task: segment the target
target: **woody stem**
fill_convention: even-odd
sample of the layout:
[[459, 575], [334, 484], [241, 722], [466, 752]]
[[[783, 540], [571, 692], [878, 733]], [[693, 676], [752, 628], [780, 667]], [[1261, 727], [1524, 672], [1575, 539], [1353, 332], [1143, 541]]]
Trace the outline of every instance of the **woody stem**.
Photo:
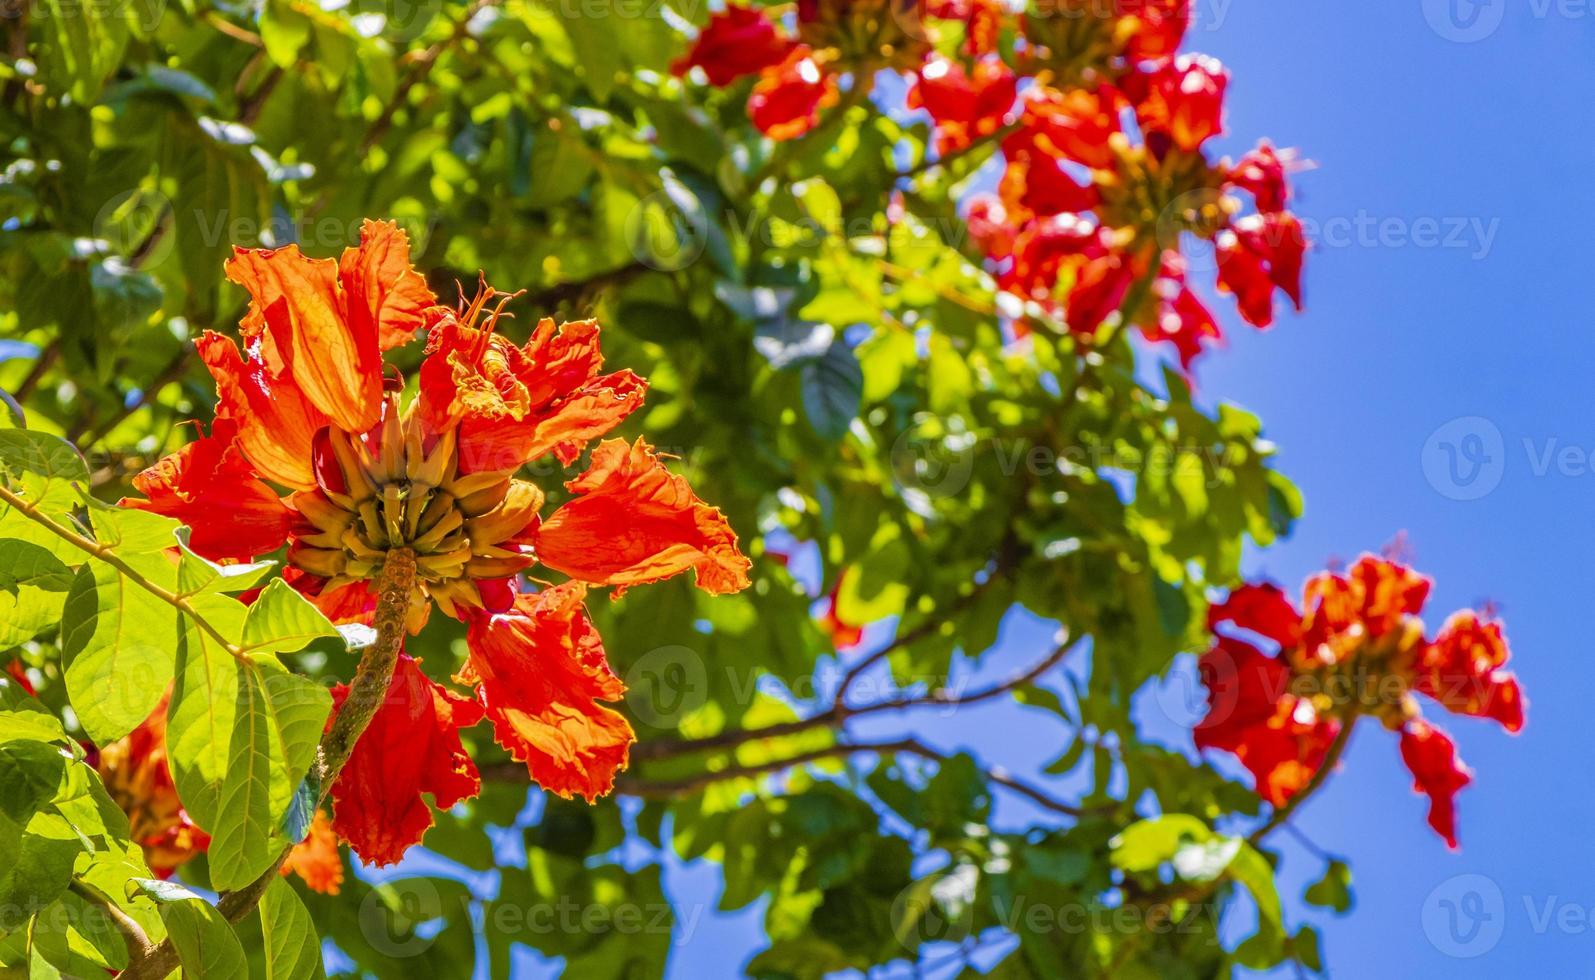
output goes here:
[[[416, 573], [415, 555], [409, 548], [390, 549], [377, 582], [378, 602], [374, 616], [377, 638], [361, 659], [347, 695], [331, 727], [322, 738], [318, 751], [321, 788], [318, 803], [325, 799], [358, 740], [368, 726], [387, 694], [403, 641]], [[221, 895], [216, 908], [230, 922], [237, 923], [256, 907], [292, 849], [290, 844], [258, 878], [241, 889]], [[178, 953], [169, 938], [131, 959], [128, 968], [120, 973], [118, 980], [159, 980], [179, 967]]]

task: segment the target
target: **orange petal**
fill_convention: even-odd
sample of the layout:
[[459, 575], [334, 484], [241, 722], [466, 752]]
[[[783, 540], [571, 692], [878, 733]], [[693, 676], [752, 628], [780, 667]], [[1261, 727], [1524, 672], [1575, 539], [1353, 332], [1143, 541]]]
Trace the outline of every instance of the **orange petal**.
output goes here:
[[324, 810], [317, 810], [307, 837], [291, 849], [280, 870], [283, 876], [293, 873], [298, 875], [311, 890], [324, 894], [338, 895], [344, 876], [344, 869], [332, 823]]
[[[364, 861], [381, 866], [398, 862], [408, 848], [419, 842], [435, 820], [422, 793], [431, 793], [438, 808], [445, 809], [480, 792], [480, 778], [459, 737], [458, 729], [477, 723], [483, 715], [477, 703], [453, 694], [424, 675], [413, 658], [401, 655], [386, 696], [333, 786], [334, 830]], [[333, 690], [334, 705], [340, 709], [349, 689], [341, 684]]]
[[368, 312], [356, 318], [347, 318], [336, 261], [305, 257], [294, 244], [278, 249], [238, 249], [226, 265], [227, 277], [251, 293], [250, 313], [242, 326], [246, 340], [256, 339], [263, 329], [271, 347], [265, 354], [268, 365], [280, 360], [305, 395], [339, 427], [351, 432], [363, 432], [377, 421], [381, 405], [381, 359], [376, 328]]
[[411, 265], [410, 244], [407, 234], [393, 222], [366, 220], [362, 226], [360, 247], [345, 250], [339, 264], [339, 272], [350, 319], [363, 321], [359, 332], [374, 330], [382, 351], [411, 342], [423, 325], [425, 311], [437, 302], [423, 277]]
[[578, 457], [590, 441], [609, 432], [642, 404], [647, 383], [627, 370], [600, 377], [602, 362], [597, 322], [589, 319], [556, 326], [552, 319], [542, 320], [525, 346], [520, 349], [498, 335], [460, 324], [451, 315], [433, 327], [421, 373], [421, 413], [433, 432], [460, 423], [459, 452], [462, 472], [510, 469], [551, 452], [567, 465]]
[[191, 528], [190, 547], [202, 556], [216, 560], [246, 560], [277, 549], [285, 542], [294, 515], [271, 488], [261, 481], [237, 449], [237, 423], [226, 417], [215, 421], [211, 434], [186, 445], [135, 476], [131, 484], [148, 499], [124, 498], [120, 504], [178, 519]]
[[750, 562], [737, 548], [736, 535], [721, 512], [695, 496], [684, 478], [670, 473], [642, 439], [630, 445], [621, 440], [606, 440], [594, 451], [588, 472], [565, 485], [578, 496], [557, 510], [537, 531], [536, 550], [542, 563], [586, 583], [626, 586], [661, 580], [692, 568], [699, 587], [712, 594], [732, 593], [747, 587]]
[[597, 704], [597, 700], [617, 701], [624, 696], [624, 686], [609, 668], [600, 639], [587, 618], [582, 603], [586, 588], [579, 583], [566, 583], [534, 595], [519, 595], [511, 612], [474, 617], [468, 631], [469, 662], [457, 680], [475, 685], [499, 743], [527, 767], [534, 782], [566, 798], [578, 793], [590, 801], [612, 790], [616, 771], [625, 768], [634, 734], [623, 716]]
[[218, 397], [217, 419], [230, 419], [238, 425], [238, 446], [261, 477], [298, 490], [315, 486], [311, 464], [311, 448], [315, 432], [329, 423], [327, 417], [308, 400], [287, 373], [274, 373], [261, 358], [258, 339], [252, 347], [248, 361], [243, 358], [233, 340], [208, 330], [196, 343], [196, 350], [216, 381]]

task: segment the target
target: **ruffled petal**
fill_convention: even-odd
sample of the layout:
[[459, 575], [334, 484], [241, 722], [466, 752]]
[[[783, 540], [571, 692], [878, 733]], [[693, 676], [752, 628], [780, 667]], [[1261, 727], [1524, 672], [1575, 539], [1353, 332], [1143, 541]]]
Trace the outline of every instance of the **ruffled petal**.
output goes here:
[[297, 874], [311, 890], [328, 895], [338, 895], [344, 876], [344, 867], [331, 821], [324, 810], [317, 810], [307, 837], [291, 849], [280, 870], [281, 875]]
[[[426, 677], [413, 658], [401, 654], [389, 690], [366, 731], [362, 734], [333, 787], [334, 829], [364, 861], [381, 866], [398, 862], [408, 848], [420, 841], [435, 819], [422, 793], [431, 793], [436, 807], [444, 810], [480, 792], [480, 778], [459, 737], [458, 730], [476, 724], [482, 717], [481, 708], [472, 700], [455, 695]], [[349, 687], [341, 684], [332, 691], [335, 709], [341, 709]]]
[[589, 471], [565, 484], [577, 496], [553, 513], [536, 532], [536, 551], [542, 563], [585, 583], [624, 586], [655, 582], [693, 568], [698, 586], [711, 594], [733, 593], [747, 587], [750, 561], [738, 551], [736, 535], [719, 509], [707, 505], [692, 492], [685, 479], [670, 472], [641, 438], [629, 446], [624, 440], [606, 440], [593, 452]]
[[511, 469], [552, 451], [566, 465], [575, 460], [592, 440], [609, 432], [642, 404], [647, 383], [628, 370], [599, 376], [602, 365], [598, 322], [589, 319], [556, 326], [552, 319], [543, 318], [524, 347], [517, 347], [495, 333], [460, 324], [450, 315], [432, 327], [420, 380], [420, 413], [432, 432], [459, 423], [458, 454], [462, 473]]
[[1431, 644], [1421, 654], [1416, 667], [1415, 688], [1455, 713], [1496, 720], [1510, 732], [1516, 733], [1523, 728], [1526, 705], [1517, 677], [1502, 668], [1510, 655], [1501, 625], [1497, 622], [1483, 620], [1475, 613], [1466, 610], [1451, 617]]
[[302, 254], [295, 244], [276, 249], [238, 249], [226, 265], [227, 277], [251, 293], [250, 312], [241, 325], [246, 341], [260, 340], [269, 346], [264, 359], [275, 369], [279, 361], [310, 401], [346, 432], [363, 432], [377, 422], [381, 407], [382, 371], [376, 326], [368, 309], [358, 317], [347, 317], [339, 276], [339, 264], [330, 259], [312, 259]]
[[436, 304], [436, 297], [421, 274], [412, 267], [408, 235], [392, 221], [363, 221], [360, 247], [345, 250], [339, 264], [339, 273], [350, 319], [363, 321], [355, 333], [375, 332], [380, 349], [386, 350], [411, 342], [423, 326], [425, 312]]
[[1403, 760], [1414, 776], [1415, 790], [1430, 796], [1429, 825], [1454, 849], [1458, 847], [1455, 826], [1455, 793], [1471, 782], [1471, 772], [1457, 755], [1454, 744], [1445, 733], [1421, 720], [1410, 721], [1401, 731], [1400, 747]]
[[590, 801], [612, 790], [616, 773], [626, 766], [634, 734], [624, 716], [595, 702], [619, 700], [624, 696], [625, 686], [610, 670], [601, 642], [582, 605], [586, 587], [572, 581], [534, 595], [519, 595], [511, 612], [474, 616], [468, 630], [469, 663], [456, 680], [474, 685], [499, 742], [514, 758], [526, 764], [533, 782], [565, 798], [577, 793]]
[[328, 424], [328, 417], [311, 403], [286, 372], [274, 372], [263, 359], [259, 337], [253, 342], [247, 361], [231, 339], [207, 330], [196, 343], [196, 350], [216, 381], [218, 399], [217, 420], [228, 419], [237, 424], [237, 445], [261, 477], [287, 487], [307, 490], [315, 485], [311, 465], [311, 449], [315, 433]]
[[236, 447], [237, 425], [232, 419], [218, 418], [213, 425], [211, 434], [192, 442], [133, 477], [132, 485], [148, 499], [124, 498], [120, 504], [176, 518], [191, 528], [190, 547], [200, 555], [215, 560], [247, 560], [283, 546], [294, 516], [270, 487], [260, 480]]
[[671, 64], [672, 74], [683, 75], [694, 67], [701, 67], [713, 87], [724, 87], [741, 77], [781, 63], [794, 43], [782, 36], [763, 10], [728, 2], [723, 11], [713, 13], [686, 55]]

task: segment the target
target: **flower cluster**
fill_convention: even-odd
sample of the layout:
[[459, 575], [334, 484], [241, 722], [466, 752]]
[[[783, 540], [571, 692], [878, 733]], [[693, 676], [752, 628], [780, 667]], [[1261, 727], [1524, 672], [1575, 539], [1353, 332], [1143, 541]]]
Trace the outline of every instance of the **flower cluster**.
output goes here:
[[[1470, 610], [1453, 614], [1431, 641], [1418, 615], [1430, 592], [1430, 581], [1397, 562], [1365, 555], [1346, 574], [1322, 573], [1307, 580], [1300, 609], [1273, 585], [1244, 585], [1209, 612], [1215, 642], [1199, 663], [1208, 692], [1208, 713], [1194, 731], [1197, 747], [1231, 752], [1255, 776], [1258, 794], [1278, 808], [1304, 788], [1324, 766], [1331, 745], [1358, 717], [1371, 717], [1400, 735], [1400, 751], [1416, 782], [1416, 789], [1430, 797], [1429, 823], [1452, 847], [1456, 846], [1454, 794], [1472, 780], [1448, 736], [1423, 718], [1417, 694], [1456, 714], [1492, 719], [1514, 734], [1524, 726], [1525, 701], [1515, 676], [1503, 668], [1510, 655], [1500, 624]], [[1267, 654], [1239, 631], [1269, 642], [1277, 649]]]
[[[1117, 312], [1151, 341], [1170, 343], [1185, 367], [1221, 334], [1217, 320], [1187, 283], [1193, 260], [1181, 248], [1188, 235], [1210, 243], [1220, 291], [1234, 295], [1242, 318], [1260, 329], [1273, 323], [1276, 291], [1300, 309], [1306, 241], [1301, 223], [1288, 209], [1290, 156], [1265, 142], [1236, 161], [1210, 159], [1206, 144], [1221, 133], [1228, 72], [1212, 57], [1177, 53], [1190, 20], [1188, 0], [1042, 0], [1018, 16], [997, 0], [812, 0], [797, 7], [798, 37], [789, 39], [761, 10], [733, 5], [714, 15], [675, 70], [701, 69], [711, 85], [726, 87], [745, 75], [758, 75], [749, 100], [750, 119], [774, 139], [789, 139], [813, 128], [823, 108], [837, 100], [838, 74], [848, 72], [857, 88], [883, 70], [913, 73], [905, 109], [924, 109], [935, 125], [938, 152], [954, 156], [986, 141], [998, 141], [1005, 167], [998, 191], [972, 193], [963, 210], [971, 235], [1002, 290], [1088, 340]], [[1026, 330], [1029, 316], [1020, 316], [1014, 328]]]
[[[583, 605], [588, 588], [612, 586], [616, 591], [693, 570], [702, 589], [716, 595], [746, 588], [749, 566], [724, 515], [701, 501], [644, 441], [605, 440], [591, 449], [587, 470], [564, 484], [572, 498], [545, 517], [543, 489], [516, 476], [521, 466], [550, 456], [569, 466], [641, 405], [647, 384], [629, 371], [602, 373], [598, 323], [541, 321], [520, 347], [495, 331], [510, 298], [485, 287], [457, 308], [441, 306], [410, 264], [408, 238], [391, 223], [366, 222], [359, 245], [338, 260], [307, 258], [296, 248], [236, 251], [226, 274], [251, 294], [240, 347], [210, 331], [196, 345], [217, 383], [218, 405], [213, 430], [134, 479], [144, 497], [123, 502], [180, 519], [193, 528], [191, 547], [213, 560], [248, 559], [286, 546], [286, 579], [337, 622], [369, 621], [378, 600], [372, 585], [396, 555], [416, 565], [407, 627], [419, 632], [433, 605], [467, 625], [469, 657], [454, 679], [472, 693], [458, 696], [403, 657], [377, 714], [333, 788], [335, 832], [368, 861], [394, 862], [433, 822], [423, 791], [444, 808], [477, 792], [479, 776], [458, 733], [486, 717], [497, 740], [547, 790], [592, 799], [609, 791], [635, 737], [623, 717], [600, 704], [624, 696]], [[381, 355], [424, 334], [427, 340], [413, 399]], [[531, 593], [520, 577], [535, 565], [567, 580]]]

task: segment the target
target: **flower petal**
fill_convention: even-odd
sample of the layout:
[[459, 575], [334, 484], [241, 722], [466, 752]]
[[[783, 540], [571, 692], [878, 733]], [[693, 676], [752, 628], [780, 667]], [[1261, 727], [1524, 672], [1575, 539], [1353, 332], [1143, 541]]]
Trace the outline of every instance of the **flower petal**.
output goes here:
[[421, 274], [412, 267], [408, 235], [393, 222], [367, 220], [362, 225], [360, 247], [345, 250], [339, 264], [339, 273], [350, 319], [363, 320], [358, 332], [375, 331], [380, 349], [386, 350], [411, 342], [424, 324], [424, 313], [436, 303], [436, 297]]
[[315, 432], [328, 424], [327, 416], [311, 403], [286, 372], [273, 372], [261, 357], [258, 339], [246, 361], [232, 340], [209, 330], [196, 342], [196, 350], [216, 381], [218, 397], [217, 420], [230, 419], [238, 425], [238, 447], [262, 477], [294, 489], [309, 489], [315, 485], [311, 465], [311, 449]]
[[459, 422], [459, 454], [461, 473], [511, 469], [552, 451], [566, 466], [576, 459], [591, 440], [609, 432], [642, 404], [647, 383], [628, 370], [600, 376], [602, 362], [597, 321], [585, 320], [556, 326], [552, 319], [543, 318], [524, 347], [517, 347], [497, 334], [460, 324], [450, 315], [433, 326], [420, 379], [422, 417], [433, 432]]
[[1290, 650], [1299, 644], [1301, 637], [1301, 615], [1278, 587], [1271, 584], [1247, 584], [1232, 590], [1224, 602], [1210, 607], [1208, 615], [1209, 629], [1221, 623], [1228, 623], [1272, 640], [1283, 650]]
[[[476, 724], [482, 717], [480, 708], [474, 701], [455, 695], [426, 677], [413, 658], [401, 654], [389, 690], [333, 786], [334, 827], [339, 837], [349, 843], [362, 860], [381, 866], [397, 862], [409, 847], [419, 842], [435, 820], [421, 793], [432, 793], [436, 807], [443, 810], [480, 792], [479, 774], [460, 742], [458, 729]], [[333, 690], [335, 708], [341, 708], [349, 688], [341, 684]]]
[[293, 873], [297, 874], [311, 890], [328, 895], [338, 895], [344, 876], [344, 869], [332, 823], [325, 810], [317, 810], [307, 837], [291, 849], [280, 870], [283, 876]]
[[540, 562], [586, 583], [625, 586], [654, 582], [693, 568], [698, 586], [711, 594], [733, 593], [747, 587], [750, 562], [737, 548], [736, 535], [718, 508], [708, 506], [693, 493], [685, 479], [670, 472], [641, 438], [629, 446], [624, 440], [606, 440], [593, 452], [589, 471], [565, 485], [578, 496], [555, 511], [538, 529], [535, 546]]
[[1471, 772], [1457, 755], [1454, 744], [1445, 733], [1420, 719], [1409, 722], [1401, 731], [1400, 747], [1403, 760], [1415, 778], [1415, 790], [1429, 796], [1431, 801], [1428, 822], [1453, 850], [1458, 847], [1455, 826], [1455, 793], [1471, 782]]
[[294, 516], [271, 488], [261, 481], [237, 449], [237, 423], [227, 418], [216, 419], [211, 434], [194, 441], [133, 477], [132, 485], [148, 499], [124, 498], [120, 504], [178, 519], [191, 528], [190, 546], [200, 555], [215, 560], [247, 560], [283, 546]]
[[1512, 733], [1522, 730], [1526, 705], [1518, 680], [1511, 672], [1501, 669], [1510, 655], [1501, 626], [1498, 622], [1482, 620], [1476, 613], [1465, 611], [1451, 617], [1431, 644], [1421, 653], [1416, 669], [1415, 688], [1455, 713], [1496, 720]]
[[534, 595], [519, 595], [511, 612], [474, 616], [468, 630], [469, 663], [456, 680], [475, 685], [498, 742], [516, 759], [525, 763], [533, 781], [565, 798], [577, 793], [590, 801], [612, 790], [616, 772], [625, 768], [634, 734], [623, 716], [595, 702], [621, 700], [625, 687], [609, 668], [599, 636], [589, 622], [582, 604], [586, 587], [572, 581]]
[[343, 430], [362, 433], [377, 421], [381, 407], [382, 371], [377, 331], [369, 312], [351, 319], [346, 314], [344, 296], [339, 284], [339, 264], [329, 259], [312, 259], [302, 254], [295, 244], [277, 249], [238, 249], [226, 265], [227, 277], [251, 293], [250, 312], [241, 326], [246, 341], [259, 338], [268, 345], [267, 363], [281, 362], [310, 401]]

